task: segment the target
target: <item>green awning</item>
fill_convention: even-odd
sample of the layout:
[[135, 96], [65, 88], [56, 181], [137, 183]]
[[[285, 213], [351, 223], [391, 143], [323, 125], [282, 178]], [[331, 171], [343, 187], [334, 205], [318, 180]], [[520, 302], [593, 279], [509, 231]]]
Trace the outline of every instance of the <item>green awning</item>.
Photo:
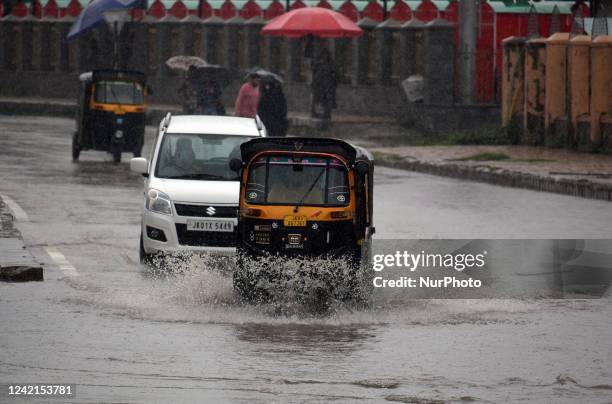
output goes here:
[[[524, 0], [520, 0], [515, 3], [510, 1], [488, 0], [488, 3], [496, 13], [515, 13], [528, 14], [530, 11], [532, 3], [533, 4], [537, 13], [542, 14], [552, 14], [555, 6], [558, 7], [560, 14], [571, 14], [571, 6], [574, 2], [570, 0], [568, 1], [560, 0], [562, 1], [545, 1], [530, 3]], [[588, 2], [584, 3], [588, 5]]]

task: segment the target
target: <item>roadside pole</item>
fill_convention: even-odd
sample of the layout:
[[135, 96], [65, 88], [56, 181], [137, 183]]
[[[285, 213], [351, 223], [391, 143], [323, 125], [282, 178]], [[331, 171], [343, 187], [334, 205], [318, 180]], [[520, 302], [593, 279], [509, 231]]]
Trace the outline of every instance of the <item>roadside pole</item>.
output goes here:
[[475, 101], [475, 68], [476, 46], [478, 22], [478, 11], [480, 0], [461, 0], [459, 6], [459, 53], [458, 57], [459, 81], [459, 101], [464, 104], [473, 104]]
[[119, 36], [125, 23], [130, 19], [130, 9], [126, 8], [121, 8], [119, 9], [114, 9], [103, 12], [103, 16], [110, 29], [113, 33], [113, 69], [118, 69], [119, 65], [118, 57]]

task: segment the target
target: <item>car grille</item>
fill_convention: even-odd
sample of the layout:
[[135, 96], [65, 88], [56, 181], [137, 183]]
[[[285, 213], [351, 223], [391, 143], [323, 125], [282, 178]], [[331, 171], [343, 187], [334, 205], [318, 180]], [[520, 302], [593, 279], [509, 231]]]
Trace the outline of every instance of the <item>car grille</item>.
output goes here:
[[219, 247], [235, 247], [236, 245], [237, 238], [236, 232], [217, 232], [195, 231], [188, 231], [185, 224], [175, 224], [179, 244], [187, 246], [199, 246], [206, 247], [204, 246]]
[[[199, 205], [185, 204], [175, 203], [174, 205], [178, 215], [180, 216], [203, 217], [225, 217], [236, 218], [237, 216], [238, 206], [225, 206], [203, 205]], [[214, 214], [208, 214], [214, 209]]]

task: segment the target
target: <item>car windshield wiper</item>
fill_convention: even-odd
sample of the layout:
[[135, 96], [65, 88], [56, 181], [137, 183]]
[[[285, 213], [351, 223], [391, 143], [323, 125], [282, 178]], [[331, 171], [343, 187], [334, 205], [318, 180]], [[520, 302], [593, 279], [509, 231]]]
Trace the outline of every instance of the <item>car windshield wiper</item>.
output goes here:
[[209, 180], [227, 180], [227, 178], [222, 176], [210, 174], [201, 173], [197, 174], [187, 174], [175, 176], [170, 176], [165, 178], [172, 179], [188, 179]]
[[297, 204], [294, 209], [294, 213], [298, 212], [299, 207], [314, 188], [317, 183], [322, 176], [322, 175], [326, 170], [324, 167], [306, 192], [301, 198]]

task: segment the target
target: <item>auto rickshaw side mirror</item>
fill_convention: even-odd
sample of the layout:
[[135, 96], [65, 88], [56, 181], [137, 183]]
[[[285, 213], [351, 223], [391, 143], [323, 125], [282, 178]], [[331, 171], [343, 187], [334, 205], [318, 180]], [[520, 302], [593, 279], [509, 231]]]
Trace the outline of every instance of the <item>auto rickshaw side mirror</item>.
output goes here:
[[148, 162], [146, 158], [140, 157], [136, 157], [138, 158], [132, 158], [130, 162], [130, 168], [131, 170], [144, 176], [144, 177], [148, 177], [149, 176], [148, 171]]
[[357, 172], [361, 175], [364, 175], [368, 173], [369, 172], [369, 168], [368, 164], [362, 161], [360, 161], [355, 164], [355, 168]]
[[230, 160], [229, 165], [230, 169], [233, 171], [237, 172], [241, 169], [243, 164], [241, 159], [235, 158], [234, 158]]

